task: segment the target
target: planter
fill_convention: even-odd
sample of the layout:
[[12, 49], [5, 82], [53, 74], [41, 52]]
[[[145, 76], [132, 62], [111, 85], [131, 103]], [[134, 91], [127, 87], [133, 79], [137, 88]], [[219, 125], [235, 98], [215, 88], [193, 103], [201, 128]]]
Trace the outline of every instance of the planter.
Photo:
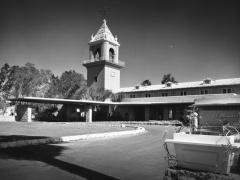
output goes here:
[[201, 135], [181, 133], [174, 133], [174, 136], [172, 140], [169, 139], [165, 140], [165, 142], [174, 144], [177, 161], [179, 167], [182, 168], [199, 170], [212, 172], [216, 173], [227, 174], [230, 172], [230, 168], [233, 164], [234, 154], [229, 149], [229, 147], [234, 148], [240, 148], [239, 144], [234, 144], [234, 136], [227, 136], [205, 135]]

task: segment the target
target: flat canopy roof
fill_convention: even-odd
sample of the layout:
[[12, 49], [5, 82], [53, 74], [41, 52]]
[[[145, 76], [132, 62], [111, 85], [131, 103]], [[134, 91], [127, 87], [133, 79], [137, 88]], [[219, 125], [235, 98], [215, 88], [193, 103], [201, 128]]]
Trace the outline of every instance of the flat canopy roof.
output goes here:
[[111, 102], [112, 103], [96, 101], [84, 100], [65, 99], [49, 98], [30, 97], [22, 97], [20, 98], [12, 98], [7, 100], [12, 101], [27, 102], [34, 103], [38, 103], [55, 104], [75, 104], [82, 105], [89, 104], [104, 105], [108, 105], [113, 103]]
[[218, 95], [201, 95], [179, 96], [160, 97], [144, 98], [127, 98], [125, 99], [121, 102], [107, 102], [95, 101], [85, 100], [63, 99], [50, 98], [28, 97], [15, 98], [7, 99], [11, 101], [24, 102], [35, 103], [56, 104], [65, 104], [86, 105], [115, 105], [119, 106], [140, 105], [154, 105], [175, 104], [195, 104], [196, 106], [217, 105], [240, 105], [240, 96], [238, 95], [222, 95], [218, 94]]
[[11, 101], [22, 102], [36, 103], [55, 104], [66, 104], [85, 105], [116, 105], [120, 106], [135, 105], [148, 105], [167, 104], [171, 104], [188, 103], [193, 103], [193, 101], [184, 101], [178, 102], [180, 101], [175, 102], [163, 101], [155, 101], [147, 102], [143, 101], [135, 102], [127, 102], [129, 101], [123, 102], [105, 102], [97, 101], [83, 100], [65, 99], [47, 98], [29, 97], [23, 97], [19, 98], [12, 98], [7, 100]]

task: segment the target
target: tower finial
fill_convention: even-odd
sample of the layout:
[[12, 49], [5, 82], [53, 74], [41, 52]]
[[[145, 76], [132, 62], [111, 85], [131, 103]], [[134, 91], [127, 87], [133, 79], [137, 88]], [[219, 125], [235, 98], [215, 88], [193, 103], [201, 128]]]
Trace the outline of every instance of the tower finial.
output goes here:
[[103, 17], [106, 17], [107, 14], [105, 6], [105, 2], [104, 5], [103, 9], [98, 12], [101, 12], [102, 13]]

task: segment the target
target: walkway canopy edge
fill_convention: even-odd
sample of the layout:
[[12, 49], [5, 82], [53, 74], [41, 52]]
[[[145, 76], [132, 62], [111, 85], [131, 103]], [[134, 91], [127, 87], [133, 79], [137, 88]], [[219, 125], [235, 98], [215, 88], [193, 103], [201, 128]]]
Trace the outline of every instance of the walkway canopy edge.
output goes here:
[[19, 102], [36, 103], [55, 104], [68, 104], [87, 105], [114, 105], [119, 106], [138, 105], [152, 105], [176, 104], [185, 104], [194, 103], [193, 101], [185, 102], [187, 101], [177, 102], [105, 102], [97, 101], [83, 100], [65, 99], [48, 98], [30, 97], [22, 97], [20, 98], [13, 98], [7, 99], [10, 101], [15, 102]]

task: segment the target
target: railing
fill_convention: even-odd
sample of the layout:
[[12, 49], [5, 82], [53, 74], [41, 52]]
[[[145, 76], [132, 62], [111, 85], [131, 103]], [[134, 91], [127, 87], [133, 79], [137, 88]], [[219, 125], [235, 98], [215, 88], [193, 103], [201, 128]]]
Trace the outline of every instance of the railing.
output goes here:
[[98, 60], [92, 59], [94, 60], [85, 60], [84, 59], [83, 64], [93, 63], [92, 62], [104, 61], [109, 62], [113, 64], [119, 65], [125, 67], [125, 62], [123, 61], [118, 60], [118, 62], [115, 62], [107, 60], [100, 60], [102, 59]]
[[123, 61], [118, 60], [118, 65], [125, 67], [125, 62]]

